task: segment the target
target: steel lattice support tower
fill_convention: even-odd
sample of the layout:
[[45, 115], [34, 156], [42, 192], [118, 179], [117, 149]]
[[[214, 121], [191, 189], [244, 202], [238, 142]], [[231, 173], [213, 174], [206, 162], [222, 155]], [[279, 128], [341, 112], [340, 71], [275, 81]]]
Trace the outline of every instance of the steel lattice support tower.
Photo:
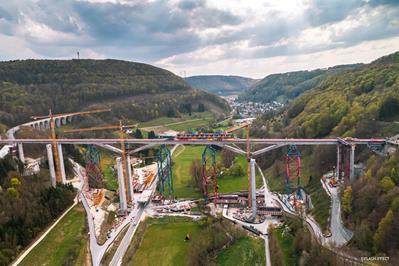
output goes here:
[[157, 162], [159, 179], [158, 184], [158, 190], [161, 195], [164, 195], [165, 191], [165, 183], [167, 184], [169, 196], [173, 196], [173, 188], [172, 167], [172, 162], [170, 150], [165, 146], [167, 145], [161, 145], [158, 151], [157, 152], [157, 156], [158, 160]]
[[[209, 192], [208, 194], [209, 179], [212, 178], [213, 180], [213, 188], [214, 192], [213, 194], [215, 207], [217, 203], [218, 194], [217, 189], [217, 183], [216, 162], [216, 152], [214, 148], [213, 148], [209, 145], [207, 145], [204, 150], [202, 154], [202, 167], [201, 171], [202, 175], [203, 190], [205, 201], [208, 202]], [[211, 171], [210, 176], [208, 175], [207, 166], [207, 157], [209, 157], [210, 155], [211, 163]]]
[[289, 199], [291, 195], [290, 186], [290, 180], [292, 175], [291, 171], [294, 170], [297, 180], [296, 197], [294, 194], [294, 202], [295, 202], [297, 198], [302, 200], [301, 189], [300, 176], [301, 162], [300, 157], [301, 155], [299, 151], [296, 146], [297, 145], [291, 145], [288, 149], [286, 157], [286, 190], [288, 195], [288, 199]]
[[94, 145], [88, 145], [87, 148], [85, 155], [86, 167], [86, 173], [89, 178], [89, 184], [90, 188], [97, 188], [102, 187], [102, 175], [100, 165], [100, 156], [98, 151]]

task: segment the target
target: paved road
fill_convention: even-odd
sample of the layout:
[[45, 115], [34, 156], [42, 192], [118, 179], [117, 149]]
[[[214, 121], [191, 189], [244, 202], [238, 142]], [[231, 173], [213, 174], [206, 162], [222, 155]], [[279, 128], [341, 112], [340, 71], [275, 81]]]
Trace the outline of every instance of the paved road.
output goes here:
[[[116, 251], [110, 263], [110, 265], [115, 266], [121, 265], [122, 263], [123, 258], [128, 248], [130, 243], [132, 240], [141, 220], [142, 215], [145, 209], [148, 205], [142, 206], [144, 205], [140, 205], [140, 206], [136, 213], [135, 212], [134, 218], [121, 242]], [[152, 195], [155, 191], [157, 186], [158, 180], [158, 175], [157, 175], [150, 188], [152, 191]], [[179, 145], [175, 145], [171, 150], [171, 156], [172, 156], [174, 152]], [[129, 216], [133, 213], [134, 212], [132, 212]], [[131, 219], [130, 217], [129, 222]], [[134, 205], [137, 206], [137, 204]]]
[[327, 241], [334, 243], [338, 246], [342, 246], [347, 244], [354, 234], [344, 226], [341, 217], [341, 204], [339, 194], [339, 187], [330, 187], [326, 182], [322, 181], [323, 185], [323, 188], [331, 198], [332, 204], [331, 209], [330, 224], [331, 238]]

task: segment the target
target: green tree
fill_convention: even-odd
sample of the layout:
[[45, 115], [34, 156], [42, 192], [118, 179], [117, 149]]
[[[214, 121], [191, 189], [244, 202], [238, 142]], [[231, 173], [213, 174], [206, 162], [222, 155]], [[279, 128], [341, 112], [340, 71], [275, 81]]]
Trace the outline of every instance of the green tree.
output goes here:
[[190, 172], [192, 179], [192, 183], [194, 187], [197, 187], [201, 190], [199, 191], [203, 191], [202, 183], [202, 179], [201, 170], [202, 172], [201, 161], [198, 159], [194, 159], [196, 160], [193, 160], [190, 166]]
[[205, 111], [205, 107], [203, 103], [200, 103], [198, 106], [198, 112], [204, 112]]
[[386, 193], [391, 190], [391, 189], [395, 187], [395, 184], [389, 176], [384, 176], [386, 177], [383, 177], [379, 184], [382, 190]]
[[18, 198], [19, 198], [19, 192], [14, 187], [10, 187], [7, 189], [7, 193], [12, 196]]
[[374, 236], [374, 243], [376, 251], [383, 251], [387, 252], [389, 248], [390, 243], [388, 242], [391, 226], [394, 218], [393, 211], [389, 209], [385, 216], [379, 223], [378, 228]]
[[235, 154], [233, 152], [226, 149], [222, 149], [221, 153], [221, 157], [222, 161], [224, 167], [228, 168], [232, 166], [233, 163], [235, 158]]
[[143, 139], [143, 137], [142, 133], [140, 129], [136, 129], [134, 136], [135, 138], [139, 139]]
[[352, 211], [352, 188], [351, 186], [347, 186], [344, 191], [342, 199], [342, 205], [343, 209], [346, 214], [350, 214]]
[[157, 138], [156, 137], [156, 135], [154, 131], [152, 130], [151, 130], [148, 135], [148, 138], [151, 139]]

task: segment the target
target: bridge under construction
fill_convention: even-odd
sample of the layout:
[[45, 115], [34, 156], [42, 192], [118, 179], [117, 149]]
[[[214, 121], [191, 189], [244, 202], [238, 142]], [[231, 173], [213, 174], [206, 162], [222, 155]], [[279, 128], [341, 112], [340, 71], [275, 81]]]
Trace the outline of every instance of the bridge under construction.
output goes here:
[[[222, 147], [238, 154], [246, 155], [249, 163], [248, 176], [248, 205], [256, 211], [256, 206], [251, 206], [254, 201], [256, 187], [252, 188], [255, 175], [251, 170], [256, 157], [273, 150], [284, 146], [293, 147], [313, 145], [336, 145], [337, 149], [336, 171], [338, 177], [348, 183], [352, 182], [354, 178], [355, 147], [358, 145], [366, 145], [372, 150], [380, 154], [386, 154], [388, 150], [389, 145], [396, 144], [396, 139], [372, 138], [365, 139], [355, 138], [326, 138], [312, 139], [298, 138], [262, 139], [256, 138], [252, 139], [248, 138], [244, 139], [240, 138], [216, 139], [181, 139], [175, 138], [139, 139], [123, 138], [124, 145], [134, 144], [143, 146], [128, 151], [129, 155], [133, 154], [139, 151], [159, 146], [174, 145], [178, 144], [187, 145], [215, 146]], [[79, 138], [64, 138], [52, 139], [10, 139], [0, 140], [0, 144], [5, 144], [18, 146], [19, 150], [23, 151], [22, 144], [46, 144], [50, 165], [50, 173], [53, 187], [60, 181], [64, 183], [65, 171], [61, 161], [60, 169], [62, 180], [56, 180], [56, 170], [52, 153], [55, 144], [57, 147], [58, 157], [62, 158], [62, 150], [61, 146], [70, 144], [81, 145], [96, 145], [110, 149], [115, 152], [122, 154], [120, 150], [111, 144], [121, 144], [121, 139]], [[122, 160], [118, 159], [117, 164], [119, 184], [122, 189], [130, 191], [130, 193], [120, 193], [121, 197], [121, 206], [126, 210], [126, 201], [132, 201], [131, 195], [132, 187], [128, 184], [132, 177], [126, 177], [127, 174], [120, 165]], [[262, 148], [255, 150], [251, 150], [251, 147], [262, 145]], [[298, 171], [298, 178], [297, 191], [300, 186], [300, 175]], [[213, 180], [214, 186], [214, 194], [217, 195], [216, 188], [216, 180]], [[248, 146], [246, 150], [240, 148], [240, 144]], [[209, 178], [215, 179], [215, 172]], [[291, 160], [287, 160], [287, 169], [289, 164]], [[289, 180], [289, 174], [287, 174], [287, 180]], [[203, 182], [208, 183], [207, 179]], [[301, 165], [297, 165], [298, 169]], [[289, 190], [287, 183], [287, 191]]]

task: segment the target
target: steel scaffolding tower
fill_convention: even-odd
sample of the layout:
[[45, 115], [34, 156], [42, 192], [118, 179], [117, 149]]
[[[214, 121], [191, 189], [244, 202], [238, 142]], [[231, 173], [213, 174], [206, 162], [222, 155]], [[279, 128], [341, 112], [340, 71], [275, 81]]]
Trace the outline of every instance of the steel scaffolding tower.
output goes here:
[[[217, 202], [218, 195], [217, 188], [217, 182], [216, 177], [217, 179], [216, 166], [216, 153], [215, 149], [211, 146], [207, 145], [204, 150], [202, 154], [202, 170], [201, 168], [202, 178], [203, 190], [205, 201], [208, 202], [209, 195], [208, 192], [209, 181], [212, 177], [213, 181], [213, 188], [214, 192], [213, 195], [214, 199], [214, 203], [216, 206]], [[207, 167], [208, 159], [207, 157], [210, 157], [211, 169], [208, 171]]]
[[165, 182], [168, 188], [168, 195], [173, 198], [173, 188], [172, 167], [172, 162], [170, 150], [165, 146], [167, 145], [161, 145], [157, 152], [157, 156], [158, 174], [159, 179], [158, 180], [158, 190], [161, 195], [164, 196], [165, 190]]
[[101, 188], [103, 184], [102, 175], [100, 165], [100, 155], [98, 151], [94, 145], [87, 145], [87, 149], [85, 154], [86, 170], [86, 174], [89, 178], [89, 187], [92, 188]]
[[295, 178], [295, 174], [296, 175], [297, 181], [296, 195], [294, 195], [294, 203], [296, 203], [296, 199], [302, 199], [301, 191], [300, 174], [301, 162], [300, 157], [301, 155], [299, 151], [296, 146], [297, 145], [291, 145], [288, 149], [286, 157], [286, 189], [288, 197], [289, 200], [291, 196], [290, 183], [290, 181], [291, 177]]

